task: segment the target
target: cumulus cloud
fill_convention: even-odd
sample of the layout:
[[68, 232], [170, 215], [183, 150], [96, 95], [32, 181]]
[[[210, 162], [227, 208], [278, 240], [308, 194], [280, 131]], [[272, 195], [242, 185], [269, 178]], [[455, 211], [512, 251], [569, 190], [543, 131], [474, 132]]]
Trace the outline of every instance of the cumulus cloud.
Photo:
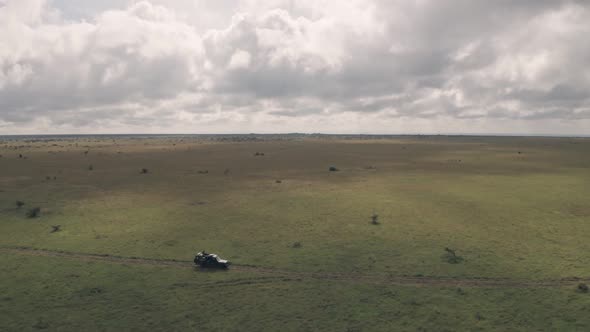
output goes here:
[[92, 6], [66, 0], [0, 0], [0, 133], [47, 132], [285, 132], [302, 131], [384, 133], [525, 133], [590, 134], [590, 44], [584, 41], [590, 33], [590, 5], [582, 1], [384, 1], [252, 1], [248, 0], [200, 1], [133, 1], [111, 0]]

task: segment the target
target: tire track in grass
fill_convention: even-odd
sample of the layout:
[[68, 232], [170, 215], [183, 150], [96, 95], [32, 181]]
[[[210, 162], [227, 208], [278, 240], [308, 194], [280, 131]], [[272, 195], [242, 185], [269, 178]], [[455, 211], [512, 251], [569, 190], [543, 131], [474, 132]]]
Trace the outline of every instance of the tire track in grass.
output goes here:
[[[310, 280], [339, 281], [356, 283], [424, 287], [478, 287], [501, 288], [542, 288], [574, 286], [579, 283], [590, 283], [590, 277], [582, 278], [575, 277], [558, 279], [530, 280], [502, 278], [467, 277], [419, 276], [413, 276], [382, 274], [367, 274], [351, 272], [347, 273], [327, 272], [303, 272], [240, 264], [232, 264], [226, 273], [251, 273], [266, 277], [252, 281], [236, 282], [224, 281], [227, 285], [258, 284], [268, 282], [290, 282]], [[104, 262], [127, 265], [145, 265], [152, 266], [173, 267], [206, 271], [213, 271], [209, 269], [202, 269], [195, 267], [192, 261], [184, 260], [146, 258], [142, 257], [131, 257], [102, 254], [82, 253], [43, 249], [28, 247], [19, 247], [1, 246], [0, 253], [48, 257], [58, 257], [80, 261], [97, 262]]]

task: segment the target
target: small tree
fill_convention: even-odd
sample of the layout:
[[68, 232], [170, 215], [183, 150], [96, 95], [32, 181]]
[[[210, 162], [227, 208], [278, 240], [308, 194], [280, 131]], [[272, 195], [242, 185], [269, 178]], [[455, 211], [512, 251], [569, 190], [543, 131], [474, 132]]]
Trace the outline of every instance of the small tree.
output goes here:
[[450, 248], [446, 247], [445, 249], [446, 253], [446, 259], [448, 263], [455, 264], [459, 263], [463, 261], [463, 259], [460, 255], [459, 257], [454, 250]]
[[33, 208], [28, 210], [26, 216], [29, 218], [35, 218], [39, 216], [41, 211], [41, 208], [39, 207], [35, 207]]
[[376, 213], [372, 213], [374, 214], [371, 217], [371, 223], [374, 225], [378, 225], [379, 223], [378, 219], [378, 215]]

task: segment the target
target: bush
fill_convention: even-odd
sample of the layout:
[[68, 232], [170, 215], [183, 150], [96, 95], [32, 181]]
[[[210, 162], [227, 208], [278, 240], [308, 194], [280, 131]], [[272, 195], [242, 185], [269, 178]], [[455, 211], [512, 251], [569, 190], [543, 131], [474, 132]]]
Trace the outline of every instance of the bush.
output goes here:
[[146, 174], [150, 171], [148, 169], [144, 168], [142, 168], [140, 172], [142, 174]]
[[19, 208], [20, 208], [26, 204], [22, 201], [18, 200], [16, 202], [16, 207]]
[[371, 223], [374, 225], [378, 225], [379, 223], [378, 219], [378, 215], [374, 213], [371, 217]]
[[41, 208], [39, 207], [34, 207], [36, 208], [29, 209], [27, 212], [26, 216], [29, 218], [35, 218], [39, 216], [41, 211]]
[[457, 264], [463, 261], [463, 259], [462, 257], [457, 255], [455, 251], [456, 250], [451, 249], [447, 247], [448, 248], [445, 248], [446, 253], [444, 256], [447, 262], [451, 264]]
[[88, 168], [89, 171], [92, 171], [93, 169], [93, 165], [89, 165]]
[[292, 245], [293, 248], [301, 248], [302, 246], [303, 245], [299, 242], [294, 242]]
[[579, 283], [581, 284], [578, 284], [577, 288], [579, 292], [586, 293], [590, 290], [589, 289], [588, 285], [584, 283]]
[[334, 166], [330, 166], [329, 169], [330, 172], [334, 172], [339, 170]]

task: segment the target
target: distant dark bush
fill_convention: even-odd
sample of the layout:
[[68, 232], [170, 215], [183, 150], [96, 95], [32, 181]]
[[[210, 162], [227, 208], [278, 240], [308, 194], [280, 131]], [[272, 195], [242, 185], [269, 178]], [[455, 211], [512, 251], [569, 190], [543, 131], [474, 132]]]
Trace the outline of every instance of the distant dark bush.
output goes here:
[[378, 225], [379, 223], [378, 219], [378, 215], [374, 213], [371, 217], [371, 223], [374, 225]]
[[60, 231], [61, 229], [61, 225], [52, 225], [51, 228], [52, 226], [52, 231], [51, 229], [50, 233], [54, 233]]
[[301, 248], [302, 246], [303, 245], [299, 242], [295, 242], [292, 244], [292, 248]]
[[275, 183], [282, 183], [282, 180], [276, 180]]
[[146, 174], [150, 171], [148, 169], [144, 168], [142, 168], [140, 172], [142, 174]]
[[89, 165], [88, 168], [89, 171], [92, 171], [94, 169], [93, 166], [94, 165]]
[[455, 251], [456, 250], [451, 249], [447, 247], [448, 248], [445, 248], [446, 253], [445, 256], [446, 261], [451, 264], [457, 264], [463, 261], [463, 259], [462, 257], [457, 255]]
[[262, 152], [255, 152], [254, 156], [263, 156], [266, 155]]
[[51, 180], [51, 177], [50, 176], [46, 176], [46, 180]]
[[16, 202], [16, 207], [19, 208], [20, 208], [26, 204], [22, 201], [18, 200]]
[[579, 283], [577, 287], [578, 291], [583, 292], [581, 293], [586, 293], [590, 290], [589, 289], [588, 285], [584, 283]]
[[330, 172], [334, 172], [339, 170], [334, 166], [330, 166], [329, 169]]
[[208, 174], [208, 170], [198, 170], [198, 174]]
[[41, 211], [41, 208], [39, 207], [34, 207], [36, 208], [29, 209], [26, 214], [27, 218], [35, 218], [39, 216]]
[[47, 329], [50, 327], [49, 323], [48, 323], [42, 319], [40, 319], [33, 325], [32, 326], [33, 328], [42, 330]]
[[23, 155], [21, 154], [19, 154], [19, 158], [23, 158]]

